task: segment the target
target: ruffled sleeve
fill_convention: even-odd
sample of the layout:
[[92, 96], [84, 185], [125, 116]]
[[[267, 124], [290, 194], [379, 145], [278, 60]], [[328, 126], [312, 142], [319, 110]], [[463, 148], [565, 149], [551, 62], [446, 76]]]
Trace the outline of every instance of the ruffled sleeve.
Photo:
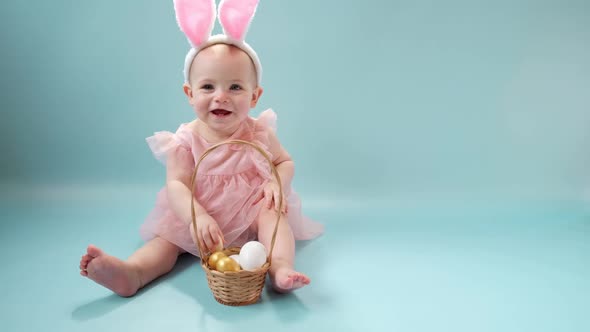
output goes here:
[[165, 131], [155, 132], [154, 135], [146, 138], [146, 141], [153, 154], [156, 159], [165, 165], [167, 158], [171, 152], [175, 151], [177, 147], [182, 146], [190, 149], [182, 132], [184, 125], [181, 126], [176, 133]]
[[257, 119], [259, 123], [275, 132], [276, 132], [277, 128], [277, 116], [275, 112], [271, 109], [269, 108], [261, 113]]

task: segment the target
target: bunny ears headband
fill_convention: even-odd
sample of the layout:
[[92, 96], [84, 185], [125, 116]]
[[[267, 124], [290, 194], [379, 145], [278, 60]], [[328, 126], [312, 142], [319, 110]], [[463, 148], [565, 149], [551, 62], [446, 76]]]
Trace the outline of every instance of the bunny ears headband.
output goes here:
[[174, 5], [177, 22], [181, 31], [186, 35], [192, 47], [189, 51], [185, 58], [184, 75], [185, 82], [188, 83], [191, 64], [198, 52], [214, 44], [224, 44], [233, 45], [239, 48], [249, 55], [253, 62], [255, 67], [257, 78], [257, 83], [260, 85], [262, 70], [260, 61], [255, 51], [244, 41], [248, 29], [256, 10], [259, 0], [222, 0], [219, 5], [218, 12], [219, 21], [223, 29], [224, 33], [211, 36], [216, 16], [215, 0], [174, 0]]

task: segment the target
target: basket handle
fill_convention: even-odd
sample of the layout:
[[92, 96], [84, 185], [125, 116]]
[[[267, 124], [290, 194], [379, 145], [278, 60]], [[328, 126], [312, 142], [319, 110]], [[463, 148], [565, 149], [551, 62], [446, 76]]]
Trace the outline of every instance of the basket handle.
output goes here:
[[196, 165], [191, 178], [191, 214], [193, 227], [195, 230], [195, 234], [197, 245], [201, 258], [202, 263], [205, 263], [204, 246], [198, 238], [195, 207], [194, 204], [195, 198], [196, 184], [195, 182], [197, 171], [201, 163], [211, 152], [220, 147], [227, 144], [242, 144], [250, 146], [259, 152], [269, 163], [272, 172], [278, 182], [280, 194], [279, 199], [279, 207], [277, 215], [277, 218], [272, 236], [270, 252], [268, 257], [269, 265], [271, 262], [272, 254], [274, 247], [277, 232], [284, 200], [281, 180], [279, 174], [270, 157], [262, 148], [255, 144], [247, 141], [235, 139], [233, 140], [225, 141], [214, 145], [205, 150], [199, 159]]

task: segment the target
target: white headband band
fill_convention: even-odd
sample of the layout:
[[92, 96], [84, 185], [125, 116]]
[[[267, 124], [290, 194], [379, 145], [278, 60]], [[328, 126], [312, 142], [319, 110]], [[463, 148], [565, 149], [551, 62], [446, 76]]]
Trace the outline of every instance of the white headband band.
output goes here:
[[215, 21], [216, 12], [214, 0], [174, 0], [174, 4], [177, 22], [181, 30], [187, 37], [192, 47], [189, 51], [185, 58], [184, 73], [185, 84], [189, 82], [190, 68], [195, 57], [200, 51], [210, 46], [217, 44], [224, 44], [236, 46], [245, 52], [252, 59], [256, 72], [257, 80], [257, 84], [260, 85], [262, 73], [262, 69], [260, 61], [255, 51], [244, 40], [251, 21], [255, 13], [258, 4], [258, 0], [222, 0], [219, 5], [218, 15], [219, 21], [225, 33], [211, 36], [211, 34]]

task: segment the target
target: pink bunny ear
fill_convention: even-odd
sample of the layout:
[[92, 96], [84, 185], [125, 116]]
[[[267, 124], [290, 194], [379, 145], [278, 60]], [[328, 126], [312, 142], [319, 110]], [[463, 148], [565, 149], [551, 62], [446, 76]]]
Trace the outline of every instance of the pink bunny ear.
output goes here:
[[225, 34], [235, 40], [243, 40], [256, 10], [259, 0], [222, 0], [219, 6], [219, 20], [223, 28]]
[[206, 41], [207, 41], [210, 36], [215, 20], [215, 0], [174, 0], [174, 6], [176, 14], [176, 18], [181, 31], [186, 35], [193, 47], [197, 47]]

